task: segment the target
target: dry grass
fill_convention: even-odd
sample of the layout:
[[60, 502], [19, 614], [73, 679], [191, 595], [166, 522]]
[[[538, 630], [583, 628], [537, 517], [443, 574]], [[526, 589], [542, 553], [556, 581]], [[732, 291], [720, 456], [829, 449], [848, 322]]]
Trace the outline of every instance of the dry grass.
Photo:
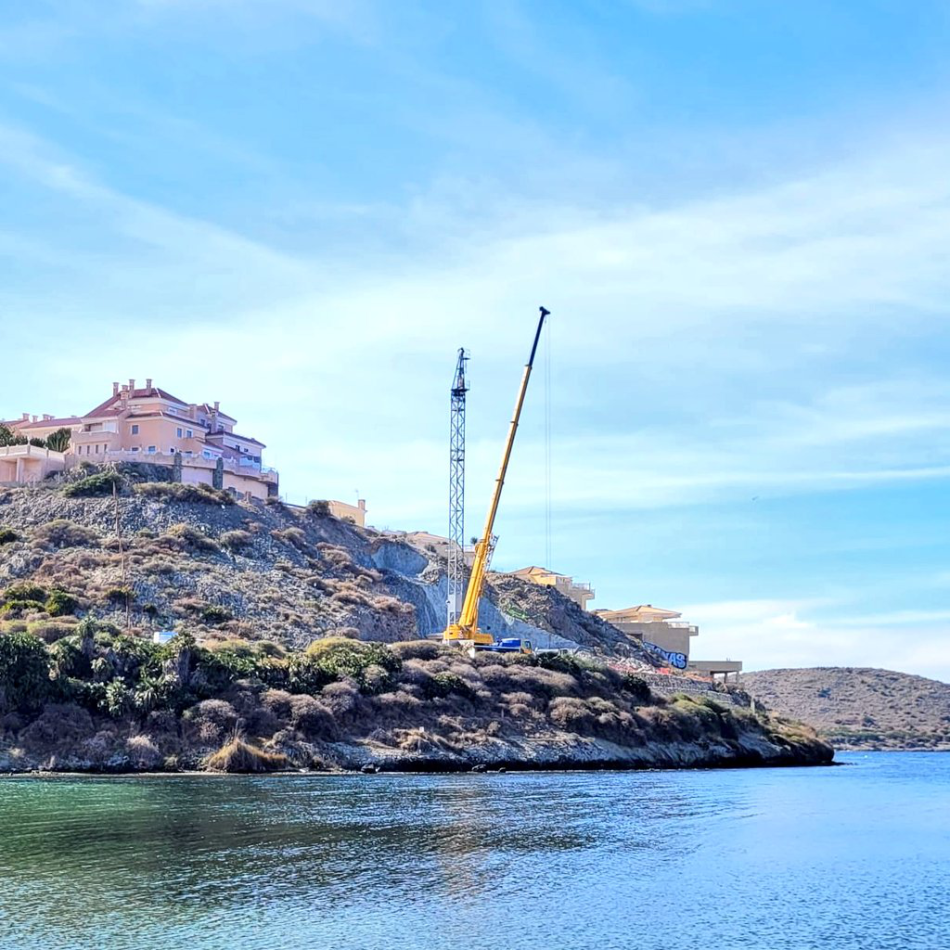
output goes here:
[[222, 747], [204, 759], [202, 765], [208, 771], [231, 773], [258, 773], [282, 770], [288, 767], [288, 759], [284, 754], [268, 752], [238, 736], [234, 736]]

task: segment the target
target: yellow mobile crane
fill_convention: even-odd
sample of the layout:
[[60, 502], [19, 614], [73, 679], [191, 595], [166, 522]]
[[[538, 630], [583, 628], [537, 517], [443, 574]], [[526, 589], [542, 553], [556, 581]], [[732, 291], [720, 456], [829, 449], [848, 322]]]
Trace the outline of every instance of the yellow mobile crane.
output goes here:
[[[524, 370], [510, 426], [483, 533], [475, 548], [475, 555], [468, 586], [457, 621], [448, 625], [442, 635], [443, 642], [454, 643], [463, 648], [480, 649], [490, 649], [496, 646], [492, 633], [480, 630], [478, 626], [479, 604], [484, 589], [486, 576], [497, 539], [493, 534], [494, 524], [535, 357], [544, 323], [549, 311], [541, 306], [540, 316], [529, 359]], [[503, 645], [513, 652], [530, 652], [530, 645], [514, 644], [503, 640]]]

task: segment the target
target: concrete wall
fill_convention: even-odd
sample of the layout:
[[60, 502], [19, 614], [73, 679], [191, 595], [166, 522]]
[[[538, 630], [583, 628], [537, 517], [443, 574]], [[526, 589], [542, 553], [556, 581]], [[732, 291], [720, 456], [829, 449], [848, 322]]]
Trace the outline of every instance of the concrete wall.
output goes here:
[[27, 444], [0, 447], [0, 482], [9, 483], [28, 483], [41, 481], [54, 472], [62, 471], [66, 463], [65, 454]]
[[654, 644], [664, 650], [683, 654], [689, 657], [691, 636], [696, 636], [697, 628], [693, 626], [673, 626], [666, 622], [643, 623], [639, 622], [615, 622], [612, 624], [626, 634]]

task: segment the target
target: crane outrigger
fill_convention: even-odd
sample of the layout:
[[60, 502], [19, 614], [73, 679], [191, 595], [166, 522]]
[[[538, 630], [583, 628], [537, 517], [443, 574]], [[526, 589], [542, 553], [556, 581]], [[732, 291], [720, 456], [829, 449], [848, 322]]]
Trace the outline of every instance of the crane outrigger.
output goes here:
[[[497, 646], [491, 633], [480, 629], [478, 625], [480, 599], [484, 590], [487, 572], [497, 540], [494, 534], [494, 525], [533, 366], [545, 318], [550, 314], [546, 308], [540, 307], [540, 317], [529, 358], [524, 370], [507, 436], [501, 463], [482, 535], [475, 547], [475, 554], [468, 585], [457, 621], [448, 624], [442, 635], [442, 641], [467, 649], [491, 649]], [[518, 645], [513, 644], [508, 648], [518, 652], [530, 652], [530, 644], [526, 647], [518, 641]]]

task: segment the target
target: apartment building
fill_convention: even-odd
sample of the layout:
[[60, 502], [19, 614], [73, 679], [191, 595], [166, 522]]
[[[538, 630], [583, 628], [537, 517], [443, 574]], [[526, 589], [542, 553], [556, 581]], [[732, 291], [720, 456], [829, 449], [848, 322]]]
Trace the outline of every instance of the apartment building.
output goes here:
[[682, 619], [682, 612], [660, 608], [645, 604], [618, 610], [598, 610], [593, 612], [626, 634], [641, 641], [645, 647], [660, 655], [673, 669], [690, 670], [715, 678], [729, 680], [730, 674], [735, 681], [742, 669], [742, 661], [730, 660], [696, 660], [690, 657], [692, 640], [699, 635], [699, 627]]
[[71, 431], [71, 442], [65, 458], [66, 467], [78, 461], [147, 461], [168, 465], [181, 464], [182, 482], [216, 484], [241, 494], [262, 498], [278, 494], [278, 473], [263, 464], [264, 443], [235, 431], [237, 420], [222, 410], [219, 403], [189, 403], [154, 385], [152, 379], [146, 379], [144, 387], [138, 387], [134, 378], [126, 384], [113, 383], [111, 396], [82, 416], [59, 419], [24, 415], [20, 419], [5, 424], [13, 431], [28, 438], [44, 438], [56, 429], [65, 427]]
[[595, 598], [595, 593], [590, 584], [577, 582], [571, 577], [537, 566], [530, 566], [510, 573], [511, 575], [541, 586], [552, 586], [579, 605], [582, 609], [586, 610], [589, 601]]

